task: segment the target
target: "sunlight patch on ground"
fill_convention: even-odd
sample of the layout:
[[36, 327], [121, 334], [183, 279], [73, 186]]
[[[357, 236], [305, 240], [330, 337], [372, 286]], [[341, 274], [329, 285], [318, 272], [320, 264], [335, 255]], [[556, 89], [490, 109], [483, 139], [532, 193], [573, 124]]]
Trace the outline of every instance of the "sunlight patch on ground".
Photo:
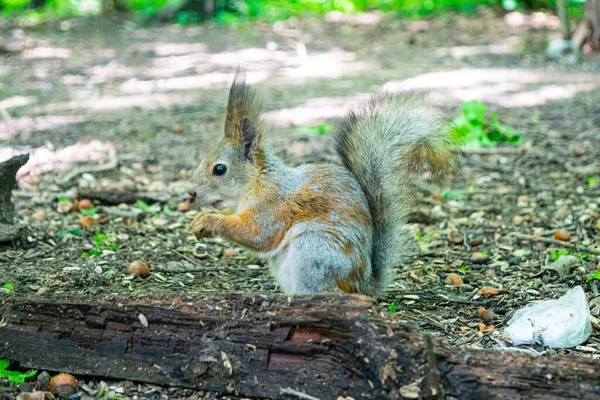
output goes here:
[[384, 85], [383, 90], [394, 92], [402, 90], [417, 89], [426, 89], [431, 91], [433, 100], [446, 103], [452, 103], [473, 100], [496, 104], [506, 107], [518, 107], [540, 105], [552, 100], [571, 98], [580, 93], [600, 88], [600, 77], [592, 74], [569, 74], [551, 73], [541, 70], [491, 69], [461, 69], [456, 70], [423, 74], [401, 81], [392, 81]]
[[25, 59], [35, 59], [48, 58], [69, 59], [71, 56], [71, 50], [64, 48], [42, 47], [35, 47], [37, 48], [27, 49], [23, 51], [22, 56]]
[[50, 147], [29, 148], [25, 150], [21, 149], [16, 149], [10, 146], [0, 147], [0, 162], [7, 160], [17, 155], [26, 153], [30, 153], [30, 159], [17, 173], [17, 178], [22, 178], [26, 176], [37, 175], [51, 171], [66, 171], [71, 170], [78, 165], [101, 165], [109, 163], [116, 152], [113, 144], [95, 140], [87, 143], [80, 143], [57, 150]]
[[194, 101], [193, 96], [184, 96], [180, 94], [145, 94], [143, 95], [121, 96], [105, 96], [88, 100], [72, 101], [64, 103], [51, 104], [42, 108], [42, 112], [52, 112], [70, 110], [86, 109], [93, 110], [120, 110], [133, 108], [154, 109], [165, 107], [178, 104], [186, 104]]
[[153, 43], [144, 43], [133, 46], [132, 51], [140, 53], [150, 53], [156, 56], [162, 57], [166, 56], [205, 52], [208, 50], [208, 46], [203, 43], [174, 43], [157, 42]]
[[265, 113], [265, 120], [272, 124], [279, 126], [289, 126], [314, 125], [331, 118], [338, 118], [342, 117], [352, 108], [356, 106], [359, 102], [368, 98], [369, 94], [359, 94], [348, 97], [324, 97], [311, 99], [296, 107], [277, 110]]
[[26, 117], [0, 122], [0, 140], [7, 140], [18, 135], [26, 135], [35, 131], [43, 131], [58, 128], [67, 125], [85, 122], [87, 119], [81, 116], [43, 116], [39, 117]]
[[[355, 75], [373, 67], [371, 63], [357, 61], [354, 53], [338, 51], [305, 54], [301, 51], [271, 51], [259, 48], [252, 48], [238, 51], [213, 54], [200, 53], [158, 58], [154, 60], [154, 67], [141, 71], [140, 76], [149, 76], [162, 79], [145, 80], [133, 78], [122, 84], [121, 89], [124, 93], [148, 93], [153, 91], [178, 90], [191, 90], [205, 88], [225, 88], [229, 86], [234, 73], [216, 72], [215, 68], [227, 68], [234, 70], [241, 65], [246, 72], [248, 81], [256, 83], [268, 80], [269, 83], [280, 84], [301, 84], [313, 79], [324, 78], [336, 78]], [[200, 72], [199, 74], [179, 77], [172, 77], [176, 74], [190, 69]], [[204, 71], [214, 71], [203, 74]], [[289, 78], [295, 78], [290, 83]]]
[[7, 109], [15, 107], [20, 107], [24, 106], [29, 105], [37, 101], [37, 97], [27, 96], [14, 96], [0, 101], [0, 108], [3, 108]]

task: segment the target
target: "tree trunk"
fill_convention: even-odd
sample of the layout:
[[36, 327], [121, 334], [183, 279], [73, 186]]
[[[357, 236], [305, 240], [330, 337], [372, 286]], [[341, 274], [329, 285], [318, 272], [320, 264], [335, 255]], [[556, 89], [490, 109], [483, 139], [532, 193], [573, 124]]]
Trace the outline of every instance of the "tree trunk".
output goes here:
[[583, 48], [586, 44], [589, 45], [590, 49], [594, 51], [600, 51], [600, 0], [587, 0], [585, 10], [585, 20], [580, 23], [573, 36], [573, 44], [579, 48]]
[[17, 187], [16, 178], [16, 173], [29, 159], [29, 154], [24, 154], [12, 158], [4, 162], [0, 163], [0, 243], [11, 241], [18, 235], [18, 227], [14, 225], [14, 204], [12, 200], [12, 190]]
[[379, 318], [370, 298], [351, 295], [321, 295], [294, 297], [234, 294], [209, 298], [159, 299], [144, 297], [132, 300], [115, 298], [102, 303], [86, 300], [69, 302], [4, 300], [0, 302], [0, 345], [0, 357], [16, 361], [23, 367], [192, 388], [250, 398], [284, 398], [281, 389], [290, 388], [324, 400], [350, 395], [356, 399], [395, 399], [399, 398], [448, 399], [600, 399], [600, 364], [588, 358], [562, 357], [534, 357], [514, 352], [451, 348], [421, 333], [411, 325]]

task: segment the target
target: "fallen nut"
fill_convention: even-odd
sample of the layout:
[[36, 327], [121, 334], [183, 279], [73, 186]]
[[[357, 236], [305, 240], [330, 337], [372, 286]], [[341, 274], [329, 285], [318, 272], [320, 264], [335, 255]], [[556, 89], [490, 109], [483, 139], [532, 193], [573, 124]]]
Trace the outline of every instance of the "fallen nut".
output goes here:
[[450, 273], [446, 278], [444, 282], [445, 282], [446, 285], [456, 286], [460, 286], [464, 284], [462, 279], [458, 274], [454, 273]]
[[483, 297], [488, 297], [490, 296], [499, 294], [499, 289], [493, 287], [487, 286], [486, 287], [482, 287], [480, 290], [481, 295], [485, 296]]
[[141, 261], [137, 260], [135, 260], [129, 265], [128, 269], [129, 275], [136, 275], [143, 279], [146, 279], [150, 274], [150, 270], [148, 266], [148, 265]]
[[554, 233], [554, 239], [562, 241], [569, 241], [571, 236], [569, 232], [568, 231], [564, 229], [560, 229]]
[[56, 395], [71, 395], [77, 391], [77, 381], [73, 376], [69, 374], [64, 373], [55, 376], [51, 379], [48, 390]]

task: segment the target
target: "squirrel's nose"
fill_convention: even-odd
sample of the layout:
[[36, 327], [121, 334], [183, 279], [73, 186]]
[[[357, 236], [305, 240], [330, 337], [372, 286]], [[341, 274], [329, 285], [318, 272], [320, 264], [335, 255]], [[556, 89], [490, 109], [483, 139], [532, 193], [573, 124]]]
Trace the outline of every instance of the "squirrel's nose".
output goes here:
[[195, 198], [197, 194], [197, 192], [193, 185], [189, 184], [187, 188], [187, 192], [190, 196]]

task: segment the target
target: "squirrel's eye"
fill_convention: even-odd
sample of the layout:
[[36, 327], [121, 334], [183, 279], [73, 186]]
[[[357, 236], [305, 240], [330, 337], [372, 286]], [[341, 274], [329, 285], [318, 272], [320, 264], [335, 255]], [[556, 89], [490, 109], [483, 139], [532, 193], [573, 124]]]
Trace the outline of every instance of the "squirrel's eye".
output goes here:
[[225, 174], [227, 170], [227, 167], [223, 164], [218, 164], [214, 166], [213, 171], [213, 175], [217, 176], [221, 176]]

